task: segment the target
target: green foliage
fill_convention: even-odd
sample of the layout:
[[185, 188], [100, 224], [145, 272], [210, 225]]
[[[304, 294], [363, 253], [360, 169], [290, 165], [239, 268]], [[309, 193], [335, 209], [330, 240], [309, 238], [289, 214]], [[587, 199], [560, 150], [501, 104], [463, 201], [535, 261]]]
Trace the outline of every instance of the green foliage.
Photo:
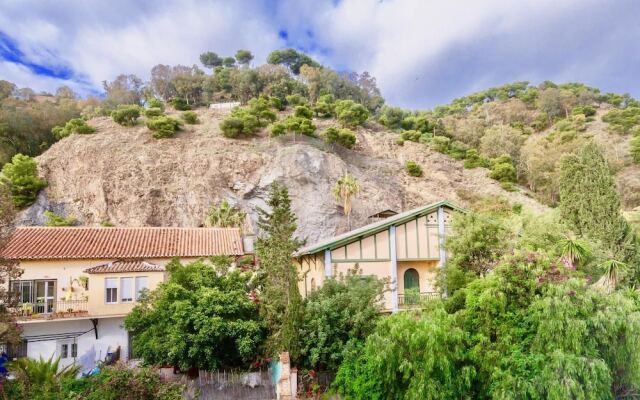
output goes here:
[[153, 132], [153, 137], [157, 139], [173, 137], [180, 128], [181, 124], [179, 120], [166, 116], [162, 116], [154, 118], [147, 119], [146, 124], [147, 128]]
[[414, 130], [404, 130], [406, 131], [402, 131], [401, 136], [402, 140], [406, 141], [419, 142], [420, 138], [421, 138], [422, 134], [421, 132]]
[[288, 105], [293, 107], [307, 105], [307, 101], [305, 97], [300, 94], [294, 93], [296, 94], [287, 95], [285, 98]]
[[369, 118], [369, 113], [367, 109], [360, 104], [356, 103], [352, 100], [338, 100], [335, 104], [335, 111], [337, 119], [345, 126], [350, 127], [361, 125]]
[[241, 49], [236, 52], [235, 57], [235, 58], [239, 64], [244, 65], [249, 65], [251, 61], [254, 57], [252, 53], [250, 51]]
[[11, 398], [17, 400], [44, 400], [61, 398], [63, 390], [63, 386], [66, 381], [73, 380], [78, 373], [80, 368], [78, 366], [72, 365], [60, 368], [60, 360], [52, 357], [46, 360], [42, 358], [38, 360], [27, 358], [21, 358], [7, 364], [7, 368], [16, 379], [6, 382], [3, 389], [4, 393], [9, 392]]
[[475, 149], [470, 149], [466, 151], [464, 164], [464, 168], [470, 169], [480, 167], [488, 168], [491, 166], [491, 162], [485, 158], [480, 156], [479, 152]]
[[572, 111], [572, 115], [577, 115], [581, 114], [585, 116], [586, 117], [590, 117], [595, 115], [596, 114], [596, 110], [593, 106], [587, 105], [583, 105], [585, 106], [578, 106], [574, 107]]
[[329, 127], [322, 132], [321, 135], [327, 143], [331, 144], [336, 143], [342, 146], [347, 148], [351, 148], [355, 145], [356, 141], [356, 136], [354, 132], [347, 128], [340, 129], [333, 127]]
[[632, 129], [640, 124], [640, 107], [633, 107], [629, 107], [625, 109], [614, 109], [606, 113], [602, 118], [603, 121], [609, 123], [609, 128], [614, 132], [622, 134], [628, 134]]
[[197, 124], [198, 122], [198, 116], [195, 112], [191, 111], [186, 111], [181, 114], [182, 119], [185, 123], [190, 124]]
[[316, 129], [316, 127], [311, 120], [303, 117], [289, 116], [280, 122], [273, 124], [270, 132], [271, 136], [278, 136], [287, 133], [301, 134], [309, 136], [313, 136]]
[[133, 347], [135, 352], [141, 356], [146, 364], [175, 365], [184, 370], [193, 367], [211, 370], [232, 367], [246, 367], [255, 356], [258, 347], [262, 343], [264, 326], [258, 315], [258, 305], [251, 299], [249, 286], [253, 273], [229, 268], [230, 260], [223, 257], [213, 260], [214, 266], [201, 260], [183, 266], [177, 259], [166, 266], [170, 276], [167, 281], [159, 284], [158, 288], [142, 298], [125, 320], [125, 328], [133, 333]]
[[163, 101], [159, 99], [155, 98], [152, 98], [148, 100], [146, 104], [148, 108], [159, 108], [163, 113], [165, 109], [165, 105]]
[[301, 351], [301, 365], [305, 368], [316, 370], [327, 370], [336, 371], [344, 359], [352, 354], [360, 351], [366, 338], [374, 329], [381, 315], [381, 303], [385, 282], [370, 276], [362, 276], [360, 270], [350, 270], [345, 276], [325, 280], [322, 286], [308, 295], [304, 302], [305, 313], [300, 329]]
[[412, 160], [407, 160], [405, 163], [405, 169], [407, 173], [411, 176], [416, 177], [421, 177], [423, 174], [423, 170], [421, 166], [414, 161]]
[[492, 160], [492, 164], [491, 171], [489, 175], [491, 178], [496, 180], [500, 182], [508, 182], [513, 183], [517, 181], [517, 173], [512, 160], [509, 155], [505, 154]]
[[300, 74], [301, 67], [304, 65], [315, 67], [319, 67], [321, 65], [305, 54], [298, 52], [292, 48], [272, 51], [267, 58], [267, 62], [270, 64], [280, 64], [285, 66], [290, 69], [292, 73], [296, 75]]
[[48, 211], [44, 211], [45, 223], [46, 226], [58, 227], [65, 226], [74, 226], [77, 222], [75, 217], [71, 216], [67, 217], [61, 216], [52, 212], [47, 210]]
[[217, 206], [212, 206], [208, 214], [207, 221], [208, 225], [212, 227], [220, 227], [224, 228], [229, 227], [243, 228], [246, 221], [246, 213], [236, 207], [232, 207], [226, 199]]
[[298, 277], [296, 268], [292, 262], [292, 256], [301, 246], [303, 242], [293, 236], [296, 229], [296, 218], [291, 209], [291, 203], [287, 188], [282, 184], [275, 182], [271, 187], [267, 204], [271, 211], [259, 210], [258, 228], [265, 234], [257, 238], [255, 247], [256, 255], [260, 261], [263, 274], [260, 287], [260, 312], [269, 330], [267, 345], [267, 352], [272, 355], [284, 350], [288, 351], [293, 360], [297, 360], [300, 353], [300, 345], [299, 328], [303, 315], [302, 302], [298, 287]]
[[297, 117], [309, 119], [312, 119], [313, 115], [313, 112], [308, 106], [304, 105], [299, 105], [301, 106], [296, 106], [294, 109], [294, 116]]
[[186, 111], [191, 109], [191, 107], [185, 99], [181, 97], [175, 97], [171, 99], [171, 104], [175, 110], [182, 111]]
[[65, 126], [57, 126], [52, 129], [52, 133], [56, 139], [60, 140], [73, 134], [90, 134], [95, 132], [95, 128], [91, 126], [87, 125], [86, 121], [81, 118], [75, 118], [66, 122]]
[[116, 109], [111, 112], [111, 116], [114, 121], [119, 124], [125, 126], [133, 126], [136, 124], [137, 120], [140, 115], [140, 108], [138, 105], [125, 104], [119, 105]]
[[398, 129], [402, 128], [402, 123], [407, 113], [402, 109], [398, 107], [385, 106], [381, 108], [379, 117], [378, 118], [378, 122], [384, 126], [390, 129]]
[[630, 143], [630, 153], [633, 160], [636, 164], [640, 164], [640, 132], [637, 132], [631, 140]]
[[66, 395], [65, 399], [84, 400], [122, 400], [126, 399], [147, 400], [182, 400], [185, 386], [176, 382], [171, 382], [163, 380], [157, 371], [147, 367], [131, 368], [119, 363], [112, 366], [103, 366], [99, 374], [74, 380], [66, 381], [63, 385], [63, 391]]
[[217, 54], [213, 52], [209, 51], [209, 52], [202, 53], [200, 56], [200, 60], [202, 64], [206, 67], [210, 68], [214, 68], [220, 66], [221, 66], [223, 61], [221, 57]]
[[164, 113], [162, 109], [157, 107], [151, 107], [153, 108], [148, 108], [144, 110], [144, 113], [145, 117], [149, 118], [153, 118], [158, 117], [164, 115]]
[[333, 95], [330, 94], [320, 95], [313, 109], [315, 114], [319, 117], [323, 118], [327, 118], [331, 117], [335, 115], [335, 99]]
[[26, 155], [17, 154], [12, 157], [11, 162], [4, 165], [1, 172], [0, 181], [10, 189], [12, 202], [15, 206], [20, 208], [28, 206], [34, 203], [40, 190], [46, 186], [46, 182], [38, 177], [37, 164], [35, 159]]
[[451, 104], [443, 106], [436, 107], [434, 113], [436, 117], [443, 117], [449, 115], [454, 115], [464, 113], [469, 111], [480, 105], [496, 101], [505, 101], [511, 98], [521, 98], [529, 101], [537, 96], [537, 89], [529, 87], [528, 82], [523, 81], [506, 84], [501, 86], [495, 87], [453, 100]]
[[435, 128], [435, 125], [425, 113], [418, 113], [413, 115], [409, 115], [404, 118], [401, 123], [402, 128], [406, 130], [415, 130], [421, 133], [433, 132]]
[[220, 124], [220, 127], [224, 136], [230, 138], [235, 138], [243, 134], [253, 134], [261, 127], [265, 126], [270, 122], [276, 121], [277, 116], [271, 109], [273, 102], [267, 97], [249, 99], [248, 106], [244, 108], [238, 107], [231, 111], [231, 115], [223, 120]]

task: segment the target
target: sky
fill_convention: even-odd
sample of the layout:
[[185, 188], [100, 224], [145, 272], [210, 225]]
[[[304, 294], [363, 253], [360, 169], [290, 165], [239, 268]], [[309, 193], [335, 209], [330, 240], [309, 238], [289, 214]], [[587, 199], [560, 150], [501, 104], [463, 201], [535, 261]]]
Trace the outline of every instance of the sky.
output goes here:
[[306, 52], [324, 65], [340, 71], [371, 72], [388, 104], [415, 109], [430, 108], [482, 89], [509, 82], [525, 80], [535, 84], [547, 79], [557, 82], [583, 82], [609, 92], [629, 93], [640, 98], [640, 0], [462, 0], [452, 1], [410, 0], [166, 0], [145, 1], [123, 0], [0, 0], [0, 78], [37, 91], [53, 91], [61, 85], [68, 85], [82, 95], [100, 94], [103, 80], [111, 80], [120, 73], [132, 73], [148, 80], [151, 68], [157, 64], [197, 64], [201, 53], [208, 50], [227, 56], [241, 48], [253, 51], [256, 65], [264, 63], [270, 50], [292, 47]]

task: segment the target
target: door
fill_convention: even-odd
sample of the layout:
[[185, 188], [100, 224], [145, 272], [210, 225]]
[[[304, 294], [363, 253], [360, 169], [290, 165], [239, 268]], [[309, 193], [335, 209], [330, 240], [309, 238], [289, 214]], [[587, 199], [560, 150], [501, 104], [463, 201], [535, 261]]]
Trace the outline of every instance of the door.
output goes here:
[[411, 268], [406, 270], [404, 274], [404, 298], [405, 304], [418, 304], [420, 299], [420, 294], [419, 275], [416, 269]]
[[44, 281], [36, 281], [36, 313], [50, 313], [54, 311], [55, 301], [55, 297], [56, 281], [52, 280], [48, 280]]

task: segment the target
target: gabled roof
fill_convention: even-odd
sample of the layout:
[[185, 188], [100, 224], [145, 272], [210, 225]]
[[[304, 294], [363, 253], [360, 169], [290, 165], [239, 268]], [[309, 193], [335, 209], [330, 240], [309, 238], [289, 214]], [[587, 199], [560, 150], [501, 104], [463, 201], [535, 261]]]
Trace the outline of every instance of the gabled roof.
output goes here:
[[18, 260], [35, 259], [134, 259], [184, 257], [204, 257], [218, 255], [244, 255], [242, 241], [239, 228], [186, 228], [164, 227], [19, 227], [13, 233], [0, 253], [5, 258]]
[[84, 270], [85, 273], [91, 274], [114, 273], [143, 272], [161, 272], [166, 271], [164, 267], [142, 260], [118, 260], [108, 263], [92, 267]]
[[391, 226], [402, 224], [419, 216], [428, 214], [436, 210], [440, 207], [447, 207], [460, 212], [468, 212], [465, 209], [451, 203], [447, 199], [437, 202], [413, 209], [393, 216], [380, 221], [369, 224], [362, 227], [331, 238], [325, 240], [310, 246], [305, 247], [297, 252], [295, 256], [300, 256], [309, 254], [313, 254], [323, 250], [335, 248], [350, 243], [359, 238], [383, 231]]

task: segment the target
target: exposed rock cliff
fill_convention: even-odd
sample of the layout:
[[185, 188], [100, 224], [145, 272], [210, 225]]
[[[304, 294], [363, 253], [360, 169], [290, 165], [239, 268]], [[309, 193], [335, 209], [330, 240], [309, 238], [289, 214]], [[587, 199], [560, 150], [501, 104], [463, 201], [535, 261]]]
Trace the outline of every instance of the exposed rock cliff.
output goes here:
[[[464, 193], [499, 194], [530, 209], [540, 210], [541, 206], [522, 192], [510, 193], [502, 190], [496, 182], [488, 178], [484, 169], [464, 170], [461, 163], [441, 154], [428, 150], [424, 145], [408, 142], [403, 147], [393, 143], [397, 135], [366, 129], [359, 130], [357, 148], [353, 150], [330, 147], [318, 139], [302, 138], [277, 140], [260, 137], [246, 140], [230, 140], [220, 135], [218, 126], [220, 115], [211, 110], [199, 110], [201, 124], [186, 127], [173, 139], [155, 140], [142, 124], [133, 128], [123, 128], [105, 117], [91, 121], [98, 131], [92, 135], [74, 135], [55, 144], [38, 159], [41, 176], [48, 181], [48, 186], [41, 194], [38, 202], [22, 215], [21, 224], [42, 224], [42, 212], [46, 209], [77, 217], [81, 224], [95, 225], [105, 221], [122, 226], [201, 226], [211, 205], [225, 198], [247, 211], [254, 222], [257, 217], [256, 208], [265, 206], [269, 185], [277, 179], [289, 187], [294, 210], [298, 217], [298, 234], [310, 242], [347, 230], [347, 219], [331, 194], [331, 187], [346, 170], [360, 181], [362, 191], [353, 202], [352, 228], [366, 223], [368, 216], [384, 209], [400, 211], [444, 198], [465, 205]], [[420, 178], [409, 177], [402, 169], [407, 158], [422, 164], [425, 174]], [[318, 125], [328, 125], [329, 121], [318, 121]]]

